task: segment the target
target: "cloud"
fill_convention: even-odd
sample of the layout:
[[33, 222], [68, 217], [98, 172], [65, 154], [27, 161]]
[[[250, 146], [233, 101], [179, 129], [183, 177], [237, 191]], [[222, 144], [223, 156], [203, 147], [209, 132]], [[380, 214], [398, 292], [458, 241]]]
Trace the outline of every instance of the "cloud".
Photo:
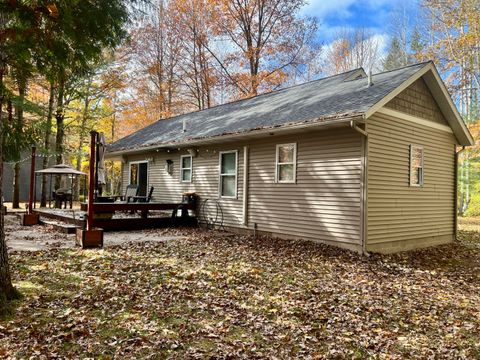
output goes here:
[[376, 9], [393, 6], [398, 1], [392, 0], [367, 0], [359, 2], [358, 0], [310, 0], [308, 4], [304, 7], [303, 12], [306, 15], [315, 16], [321, 20], [328, 17], [335, 17], [338, 19], [345, 19], [351, 17], [356, 13], [355, 8], [360, 4], [361, 7], [372, 9]]
[[[341, 32], [345, 30], [352, 30], [359, 27], [367, 29], [371, 33], [383, 35], [389, 32], [389, 25], [392, 14], [392, 10], [399, 5], [398, 0], [366, 0], [362, 1], [354, 0], [312, 0], [302, 9], [302, 14], [316, 17], [319, 21], [320, 25], [318, 33], [318, 40], [323, 43], [329, 43]], [[416, 2], [419, 0], [404, 0], [408, 3]]]

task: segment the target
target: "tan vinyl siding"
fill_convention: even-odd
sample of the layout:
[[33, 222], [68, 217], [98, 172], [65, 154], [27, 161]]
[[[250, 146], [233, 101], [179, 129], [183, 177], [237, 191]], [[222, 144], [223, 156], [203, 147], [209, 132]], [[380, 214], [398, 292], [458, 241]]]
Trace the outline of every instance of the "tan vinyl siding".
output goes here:
[[[361, 251], [360, 223], [361, 185], [361, 136], [350, 128], [342, 128], [337, 130], [316, 131], [286, 136], [271, 136], [258, 141], [217, 145], [213, 147], [198, 147], [199, 155], [193, 158], [193, 180], [191, 184], [182, 184], [179, 179], [179, 167], [180, 155], [186, 154], [185, 150], [169, 153], [151, 153], [127, 157], [127, 161], [135, 161], [154, 156], [155, 161], [149, 164], [149, 186], [155, 186], [154, 201], [179, 201], [183, 191], [195, 191], [203, 202], [206, 198], [219, 201], [225, 216], [225, 226], [245, 229], [243, 222], [243, 145], [249, 145], [249, 176], [248, 229], [252, 230], [256, 222], [258, 231], [288, 238], [298, 238], [325, 242]], [[237, 199], [218, 199], [218, 179], [219, 151], [238, 150]], [[297, 165], [296, 184], [275, 184], [275, 167], [276, 145], [297, 142]], [[166, 159], [174, 160], [174, 169], [171, 177], [164, 170]], [[128, 181], [128, 165], [125, 163], [123, 175], [125, 188]]]
[[[361, 243], [360, 236], [360, 218], [361, 136], [352, 130], [343, 128], [341, 129], [318, 132], [286, 137], [271, 137], [250, 147], [249, 222], [251, 228], [255, 222], [260, 231], [315, 240], [352, 248], [357, 250]], [[295, 184], [275, 183], [275, 166], [276, 144], [297, 142], [297, 175]]]
[[[192, 183], [182, 183], [180, 180], [180, 156], [189, 154], [186, 150], [176, 151], [169, 153], [162, 152], [128, 156], [127, 162], [142, 160], [146, 158], [153, 157], [154, 161], [149, 163], [148, 174], [148, 186], [154, 186], [153, 200], [160, 202], [180, 202], [183, 192], [196, 192], [200, 197], [202, 201], [208, 199], [214, 202], [218, 200], [223, 212], [225, 226], [236, 226], [242, 221], [243, 173], [243, 149], [238, 144], [201, 148], [197, 157], [193, 157], [192, 161], [193, 165]], [[237, 199], [231, 199], [219, 198], [219, 181], [218, 177], [219, 161], [219, 151], [227, 151], [230, 150], [238, 150], [237, 183]], [[166, 159], [173, 160], [173, 170], [172, 174], [168, 174], [165, 170]], [[125, 165], [123, 175], [123, 190], [128, 184], [128, 164]], [[215, 214], [205, 214], [210, 217]]]
[[448, 124], [435, 100], [422, 77], [420, 78], [385, 105], [385, 107], [412, 115], [421, 118], [445, 125], [449, 125]]
[[[368, 119], [367, 131], [369, 135], [368, 156], [368, 197], [367, 250], [387, 252], [419, 247], [451, 241], [454, 233], [454, 150], [455, 138], [451, 133], [415, 123], [408, 120], [377, 114]], [[409, 185], [410, 157], [410, 144], [424, 146], [424, 187], [413, 187]]]

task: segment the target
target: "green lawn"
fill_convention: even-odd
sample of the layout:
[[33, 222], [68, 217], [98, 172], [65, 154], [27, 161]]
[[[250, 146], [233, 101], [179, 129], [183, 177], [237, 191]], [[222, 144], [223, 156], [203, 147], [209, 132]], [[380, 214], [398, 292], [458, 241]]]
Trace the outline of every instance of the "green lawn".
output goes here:
[[96, 250], [54, 250], [32, 253], [15, 253], [11, 257], [15, 284], [25, 297], [16, 303], [13, 315], [0, 321], [0, 357], [135, 358], [202, 358], [214, 355], [219, 357], [268, 358], [310, 357], [315, 358], [424, 358], [432, 356], [439, 358], [480, 358], [480, 241], [477, 231], [462, 233], [462, 243], [391, 256], [373, 256], [368, 259], [352, 253], [310, 243], [216, 235], [199, 231], [185, 231], [187, 239], [160, 244], [148, 244]]

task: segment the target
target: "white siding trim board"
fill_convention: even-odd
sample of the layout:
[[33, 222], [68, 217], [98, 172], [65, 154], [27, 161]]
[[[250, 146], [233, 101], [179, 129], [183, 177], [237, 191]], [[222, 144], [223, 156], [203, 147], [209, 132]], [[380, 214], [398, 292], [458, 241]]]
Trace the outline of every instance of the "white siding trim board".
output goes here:
[[377, 113], [410, 121], [411, 122], [443, 131], [454, 134], [450, 126], [444, 125], [428, 120], [424, 119], [408, 114], [395, 110], [383, 107], [377, 111]]

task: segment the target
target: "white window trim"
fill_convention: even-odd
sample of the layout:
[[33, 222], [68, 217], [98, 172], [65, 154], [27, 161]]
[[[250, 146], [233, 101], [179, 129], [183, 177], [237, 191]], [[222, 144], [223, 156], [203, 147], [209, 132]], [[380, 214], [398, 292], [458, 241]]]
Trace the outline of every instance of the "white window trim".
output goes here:
[[[219, 154], [219, 170], [218, 168], [219, 174], [219, 185], [218, 183], [219, 198], [232, 199], [237, 199], [238, 193], [238, 150], [230, 150], [228, 151], [220, 151]], [[234, 176], [231, 174], [223, 174], [221, 173], [222, 163], [222, 155], [224, 154], [228, 154], [230, 153], [234, 153], [235, 155], [235, 195], [233, 196], [226, 196], [222, 195], [222, 177], [225, 176]]]
[[129, 174], [128, 177], [128, 184], [126, 185], [130, 185], [131, 183], [131, 165], [136, 164], [146, 163], [147, 165], [147, 190], [148, 192], [149, 184], [149, 161], [145, 160], [142, 160], [138, 161], [132, 161], [128, 163]]
[[[296, 182], [297, 164], [297, 143], [287, 143], [283, 144], [277, 144], [276, 147], [275, 171], [275, 183], [290, 184], [295, 184]], [[283, 163], [279, 163], [279, 148], [283, 146], [290, 146], [293, 145], [294, 149], [293, 162]], [[293, 180], [280, 180], [279, 177], [279, 166], [282, 165], [291, 165], [289, 164], [293, 165]]]
[[[424, 151], [424, 147], [420, 145], [410, 144], [410, 152], [409, 173], [409, 183], [410, 187], [423, 187], [424, 185], [424, 175], [425, 171], [424, 166], [424, 159], [425, 155]], [[419, 184], [416, 184], [412, 182], [412, 173], [413, 153], [413, 149], [420, 149], [422, 150], [422, 154], [421, 165], [422, 170], [420, 182]]]
[[[193, 172], [193, 157], [190, 155], [183, 155], [181, 156], [180, 157], [180, 182], [185, 183], [190, 183], [192, 182]], [[183, 171], [185, 170], [190, 170], [190, 176], [189, 180], [183, 180]], [[183, 165], [183, 159], [186, 158], [190, 158], [190, 167], [188, 168], [184, 168]]]

